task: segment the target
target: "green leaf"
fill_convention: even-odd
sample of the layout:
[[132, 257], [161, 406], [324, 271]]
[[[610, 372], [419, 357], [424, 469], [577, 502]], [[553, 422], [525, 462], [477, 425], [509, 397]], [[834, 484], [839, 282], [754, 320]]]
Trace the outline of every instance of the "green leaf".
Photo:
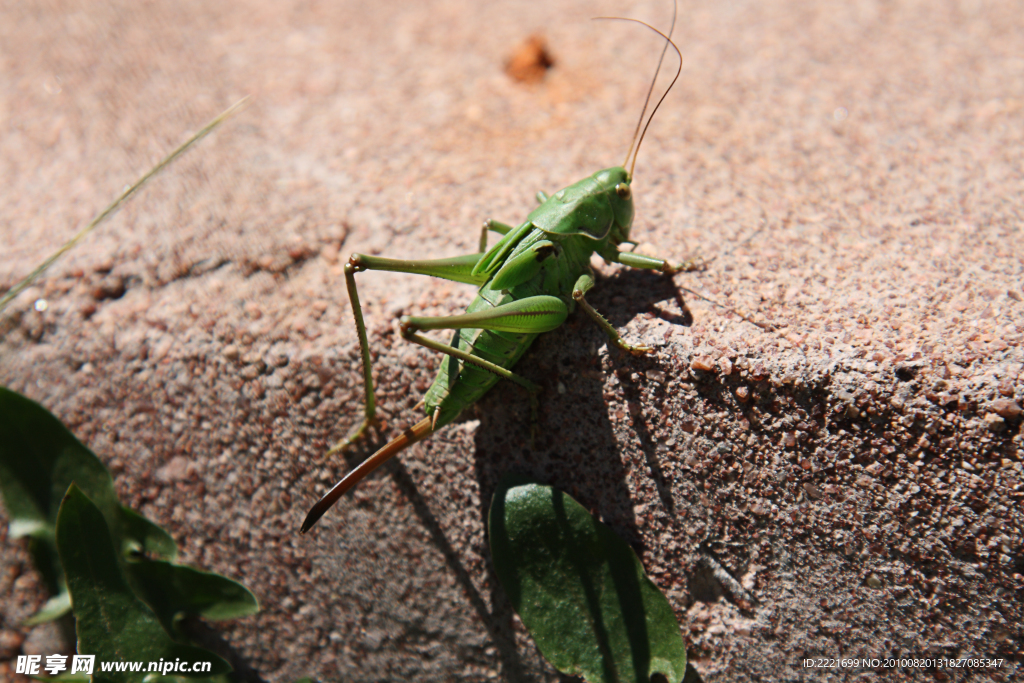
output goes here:
[[123, 537], [124, 553], [143, 552], [161, 559], [174, 560], [177, 555], [177, 547], [172, 537], [163, 529], [140, 514], [119, 504], [110, 474], [101, 461], [69, 432], [60, 421], [40, 405], [8, 389], [0, 387], [0, 486], [11, 521], [10, 528], [12, 538], [27, 536], [52, 543], [54, 526], [60, 502], [72, 481], [101, 509], [114, 536]]
[[207, 661], [212, 663], [211, 671], [200, 675], [204, 678], [231, 670], [226, 661], [203, 649], [173, 642], [151, 610], [133, 594], [122, 572], [118, 555], [101, 511], [76, 485], [71, 484], [60, 507], [56, 525], [56, 541], [75, 612], [79, 654], [96, 654], [95, 682], [105, 681], [130, 682], [140, 681], [146, 676], [146, 672], [100, 672], [100, 662], [117, 662], [175, 660], [194, 662]]
[[35, 614], [27, 619], [23, 623], [24, 626], [33, 626], [58, 619], [71, 611], [72, 607], [70, 594], [65, 589], [49, 599]]
[[174, 632], [176, 619], [180, 616], [200, 616], [214, 620], [232, 619], [257, 613], [260, 608], [255, 597], [244, 585], [220, 575], [162, 561], [144, 561], [130, 562], [126, 566], [130, 581], [137, 595], [152, 608], [163, 625], [170, 632]]
[[128, 507], [122, 506], [121, 510], [123, 526], [125, 552], [130, 554], [141, 552], [153, 558], [174, 561], [177, 556], [177, 546], [172, 536], [164, 529], [147, 518]]
[[489, 539], [497, 575], [514, 608], [549, 662], [563, 673], [581, 676], [590, 683], [626, 682], [648, 683], [652, 675], [660, 672], [672, 683], [682, 681], [686, 668], [686, 651], [678, 623], [666, 598], [646, 576], [637, 556], [624, 541], [565, 493], [542, 485], [506, 476], [495, 493], [489, 514]]
[[27, 535], [52, 542], [53, 532], [61, 500], [73, 481], [97, 506], [114, 529], [120, 524], [120, 507], [110, 475], [100, 460], [71, 434], [58, 419], [38, 404], [13, 391], [0, 386], [0, 487], [11, 523], [12, 536]]

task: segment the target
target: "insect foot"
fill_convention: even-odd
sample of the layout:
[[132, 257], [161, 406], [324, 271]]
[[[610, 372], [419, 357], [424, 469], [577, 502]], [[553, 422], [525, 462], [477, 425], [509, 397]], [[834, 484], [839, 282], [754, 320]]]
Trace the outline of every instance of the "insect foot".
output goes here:
[[349, 435], [332, 446], [323, 456], [324, 459], [337, 453], [344, 451], [356, 442], [362, 439], [371, 427], [378, 432], [383, 431], [384, 427], [380, 419], [374, 416], [364, 419], [357, 428], [352, 431]]
[[692, 272], [706, 269], [708, 265], [709, 261], [702, 256], [697, 256], [683, 262], [678, 265], [674, 266], [666, 261], [661, 271], [669, 275], [673, 275], [680, 272]]
[[620, 348], [635, 355], [640, 355], [652, 351], [652, 347], [631, 344], [625, 341], [614, 327], [595, 309], [585, 300], [585, 293], [593, 285], [593, 280], [587, 276], [582, 285], [577, 286], [573, 292], [573, 298], [583, 309], [606, 333], [610, 340]]
[[617, 345], [624, 350], [629, 352], [634, 355], [641, 356], [654, 350], [653, 347], [651, 347], [640, 345], [633, 345], [626, 342], [620, 338], [620, 339], [616, 341]]

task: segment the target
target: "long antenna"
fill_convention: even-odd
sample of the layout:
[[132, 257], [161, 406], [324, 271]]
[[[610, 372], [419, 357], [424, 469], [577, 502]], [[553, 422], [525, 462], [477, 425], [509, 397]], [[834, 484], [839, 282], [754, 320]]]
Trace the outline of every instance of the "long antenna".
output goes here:
[[218, 116], [165, 157], [155, 166], [121, 194], [118, 198], [97, 215], [90, 222], [22, 280], [0, 297], [0, 312], [4, 309], [15, 297], [35, 280], [56, 261], [59, 257], [72, 248], [96, 227], [119, 209], [121, 205], [149, 180], [158, 174], [194, 144], [210, 133], [228, 118], [245, 105], [249, 98], [245, 97]]
[[629, 172], [629, 177], [632, 177], [640, 146], [653, 119], [657, 111], [677, 81], [681, 74], [682, 62], [682, 56], [678, 47], [671, 41], [670, 37], [666, 35], [657, 29], [644, 22], [633, 20], [649, 28], [665, 38], [667, 42], [676, 52], [679, 59], [679, 63], [676, 73], [669, 86], [658, 101], [647, 120], [635, 149]]
[[[621, 17], [595, 17], [596, 20], [620, 20], [638, 23], [650, 29], [665, 38], [666, 42], [660, 55], [657, 66], [646, 96], [645, 101], [634, 132], [627, 154], [623, 163], [623, 168], [629, 161], [630, 155], [633, 154], [633, 161], [628, 175], [632, 177], [640, 144], [655, 113], [675, 83], [681, 73], [682, 57], [678, 48], [671, 40], [671, 36], [674, 31], [677, 15], [677, 0], [673, 1], [673, 14], [668, 36], [649, 24], [640, 20]], [[643, 128], [643, 134], [640, 133], [641, 128], [665, 55], [670, 44], [679, 56], [680, 64], [677, 73], [669, 87], [659, 100], [646, 124]], [[640, 134], [639, 142], [637, 142], [637, 135]], [[634, 155], [634, 144], [636, 148]]]

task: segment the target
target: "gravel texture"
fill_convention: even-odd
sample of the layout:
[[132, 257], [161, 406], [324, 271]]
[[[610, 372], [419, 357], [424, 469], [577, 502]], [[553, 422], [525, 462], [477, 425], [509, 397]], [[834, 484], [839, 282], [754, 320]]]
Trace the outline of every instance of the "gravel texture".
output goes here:
[[[706, 681], [849, 680], [868, 671], [805, 671], [804, 657], [1002, 657], [1000, 669], [929, 671], [937, 680], [1016, 680], [1022, 660], [1024, 316], [1021, 240], [1024, 132], [1024, 16], [1014, 3], [882, 2], [682, 3], [675, 36], [684, 55], [683, 73], [644, 141], [634, 182], [639, 250], [679, 261], [699, 253], [708, 268], [672, 278], [603, 265], [591, 301], [631, 340], [656, 347], [642, 359], [618, 352], [582, 313], [537, 342], [518, 370], [544, 387], [539, 439], [529, 447], [529, 403], [519, 388], [504, 382], [453, 425], [366, 480], [305, 537], [296, 531], [310, 503], [380, 441], [326, 462], [321, 453], [359, 420], [362, 402], [357, 343], [341, 269], [349, 252], [433, 258], [473, 252], [485, 217], [516, 224], [533, 206], [532, 196], [620, 162], [661, 45], [639, 26], [588, 20], [597, 15], [631, 16], [668, 26], [668, 2], [627, 2], [211, 3], [188, 1], [143, 3], [7, 3], [0, 7], [0, 212], [0, 290], [8, 288], [173, 146], [244, 94], [252, 104], [163, 175], [1, 314], [0, 381], [49, 407], [109, 465], [123, 500], [170, 529], [185, 561], [247, 583], [264, 605], [258, 616], [215, 625], [208, 636], [254, 680], [555, 680], [506, 602], [489, 565], [484, 520], [491, 493], [505, 471], [526, 473], [569, 492], [629, 540], [672, 603], [687, 635], [694, 673]], [[371, 273], [359, 276], [387, 435], [412, 422], [439, 359], [398, 337], [396, 316], [450, 314], [472, 300], [469, 287], [414, 276]], [[12, 675], [5, 658], [68, 648], [55, 628], [19, 626], [45, 599], [22, 542], [10, 539], [0, 530], [0, 679]], [[503, 69], [539, 35], [554, 66], [537, 84], [514, 80]], [[884, 671], [885, 680], [911, 680], [922, 671]]]

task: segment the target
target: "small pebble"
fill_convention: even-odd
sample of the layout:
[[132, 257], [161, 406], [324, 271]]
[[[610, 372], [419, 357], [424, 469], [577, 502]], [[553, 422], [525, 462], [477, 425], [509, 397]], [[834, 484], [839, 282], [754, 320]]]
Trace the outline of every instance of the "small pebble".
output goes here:
[[1009, 399], [1002, 398], [991, 401], [988, 409], [1005, 419], [1013, 419], [1019, 417], [1022, 413], [1022, 408], [1017, 402]]
[[714, 368], [714, 360], [709, 356], [700, 356], [692, 361], [690, 366], [692, 370], [708, 372], [712, 371]]
[[1005, 420], [999, 415], [995, 413], [987, 413], [984, 417], [984, 421], [987, 427], [990, 431], [998, 433], [1003, 432], [1006, 428]]

